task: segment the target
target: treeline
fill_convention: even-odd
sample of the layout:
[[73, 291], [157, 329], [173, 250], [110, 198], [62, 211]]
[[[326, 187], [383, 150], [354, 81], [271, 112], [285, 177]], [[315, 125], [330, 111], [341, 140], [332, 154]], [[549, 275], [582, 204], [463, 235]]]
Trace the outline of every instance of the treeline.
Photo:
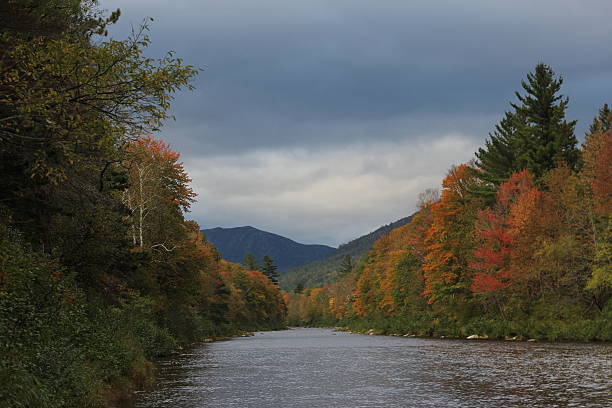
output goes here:
[[283, 327], [287, 308], [277, 287], [261, 273], [222, 261], [215, 248], [202, 237], [199, 226], [183, 217], [196, 198], [178, 156], [163, 142], [143, 136], [155, 131], [166, 118], [172, 93], [188, 84], [197, 71], [171, 54], [157, 61], [142, 55], [148, 43], [146, 26], [123, 42], [106, 38], [106, 28], [120, 17], [118, 11], [105, 18], [95, 7], [95, 2], [76, 0], [13, 0], [0, 3], [0, 406], [5, 407], [88, 407], [112, 405], [151, 378], [151, 358], [169, 353], [184, 344], [210, 337], [236, 334], [241, 330]]
[[547, 65], [539, 64], [522, 84], [523, 92], [516, 94], [518, 99], [470, 163], [452, 167], [443, 181], [441, 194], [431, 190], [422, 195], [419, 210], [408, 225], [396, 229], [377, 241], [354, 273], [336, 283], [289, 296], [289, 322], [294, 325], [343, 325], [359, 330], [371, 329], [383, 333], [449, 336], [486, 335], [492, 338], [519, 337], [558, 340], [612, 340], [612, 223], [612, 113], [607, 105], [601, 108], [579, 149], [574, 134], [574, 123], [564, 120], [568, 99], [558, 95], [562, 82]]
[[343, 276], [343, 264], [348, 256], [352, 260], [359, 260], [365, 255], [375, 241], [380, 237], [387, 234], [394, 229], [409, 222], [411, 217], [406, 217], [392, 223], [382, 226], [374, 231], [341, 245], [334, 251], [325, 257], [321, 259], [301, 265], [290, 268], [283, 272], [279, 280], [281, 288], [287, 290], [293, 289], [299, 285], [307, 287], [315, 287], [336, 281]]

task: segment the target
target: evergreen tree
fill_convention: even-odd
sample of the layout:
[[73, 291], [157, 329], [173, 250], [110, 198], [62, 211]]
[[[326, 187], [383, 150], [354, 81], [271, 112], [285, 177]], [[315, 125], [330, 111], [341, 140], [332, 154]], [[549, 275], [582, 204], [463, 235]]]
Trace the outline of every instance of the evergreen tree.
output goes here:
[[346, 255], [343, 260], [339, 271], [341, 276], [344, 276], [352, 272], [354, 266], [352, 262], [352, 259], [350, 255]]
[[476, 154], [477, 160], [477, 165], [480, 170], [477, 174], [480, 179], [486, 183], [478, 185], [478, 193], [494, 199], [496, 187], [509, 178], [515, 170], [517, 166], [517, 159], [516, 155], [517, 151], [516, 135], [518, 130], [524, 128], [525, 122], [523, 115], [517, 112], [506, 112], [504, 118], [496, 126], [494, 132], [489, 134], [489, 138], [485, 143], [485, 148], [480, 148]]
[[304, 289], [304, 284], [303, 282], [299, 282], [294, 289], [294, 293], [296, 294], [300, 294], [303, 293]]
[[256, 260], [252, 254], [251, 253], [247, 253], [244, 257], [243, 264], [248, 270], [258, 270], [259, 268], [257, 264]]
[[556, 78], [551, 68], [544, 64], [538, 64], [533, 73], [528, 73], [526, 81], [522, 81], [523, 94], [516, 92], [519, 104], [511, 103], [513, 110], [506, 113], [494, 132], [490, 134], [485, 146], [476, 153], [479, 179], [486, 183], [480, 189], [492, 197], [496, 188], [518, 170], [527, 169], [538, 178], [557, 165], [558, 160], [563, 160], [571, 169], [576, 167], [579, 157], [574, 129], [576, 121], [566, 122], [565, 115], [569, 99], [558, 94], [563, 82], [562, 77]]
[[273, 259], [268, 255], [264, 255], [263, 260], [262, 258], [263, 264], [261, 267], [261, 270], [274, 284], [278, 286], [278, 275], [276, 271], [277, 267], [274, 263]]
[[577, 140], [574, 134], [575, 121], [567, 122], [564, 116], [569, 102], [568, 98], [558, 94], [563, 82], [563, 77], [556, 78], [551, 68], [545, 64], [539, 63], [536, 67], [534, 72], [527, 75], [527, 82], [523, 81], [522, 86], [526, 94], [515, 93], [522, 105], [512, 104], [518, 113], [524, 115], [526, 122], [526, 126], [518, 132], [517, 170], [526, 169], [538, 177], [557, 166], [557, 162], [560, 158], [571, 168], [575, 168], [579, 159], [579, 152], [577, 146]]
[[609, 108], [607, 103], [600, 108], [598, 116], [594, 118], [592, 123], [587, 134], [592, 134], [600, 131], [604, 132], [612, 130], [612, 112]]

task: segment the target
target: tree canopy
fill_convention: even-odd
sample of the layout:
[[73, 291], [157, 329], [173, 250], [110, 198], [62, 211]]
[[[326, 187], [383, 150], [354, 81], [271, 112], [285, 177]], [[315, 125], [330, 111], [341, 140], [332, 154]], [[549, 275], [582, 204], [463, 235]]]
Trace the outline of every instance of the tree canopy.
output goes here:
[[560, 160], [575, 170], [579, 162], [579, 153], [574, 132], [576, 121], [566, 121], [565, 116], [569, 100], [559, 93], [564, 79], [557, 76], [549, 66], [539, 63], [521, 84], [523, 92], [514, 92], [518, 101], [511, 104], [512, 110], [507, 112], [486, 141], [485, 146], [476, 152], [478, 177], [486, 183], [477, 189], [492, 198], [496, 188], [516, 171], [529, 170], [538, 180], [548, 171], [556, 167]]
[[179, 156], [166, 143], [151, 136], [169, 117], [168, 110], [175, 91], [191, 87], [190, 81], [198, 71], [170, 53], [159, 59], [147, 57], [148, 28], [145, 24], [124, 41], [106, 38], [106, 28], [120, 17], [119, 10], [105, 17], [94, 0], [12, 0], [0, 2], [0, 247], [0, 383], [0, 402], [7, 407], [90, 407], [115, 406], [130, 393], [137, 381], [151, 381], [151, 360], [185, 344], [213, 336], [231, 335], [243, 330], [283, 327], [286, 311], [282, 293], [260, 272], [224, 262], [214, 247], [204, 239], [197, 224], [184, 218], [195, 196]]

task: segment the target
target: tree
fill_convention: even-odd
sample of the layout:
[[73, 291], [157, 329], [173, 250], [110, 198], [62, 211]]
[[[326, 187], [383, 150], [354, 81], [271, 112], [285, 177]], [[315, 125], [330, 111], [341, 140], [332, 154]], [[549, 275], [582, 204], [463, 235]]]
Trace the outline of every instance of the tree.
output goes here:
[[297, 294], [301, 294], [304, 290], [304, 284], [301, 282], [299, 282], [294, 289], [294, 293]]
[[596, 116], [589, 128], [587, 135], [596, 133], [597, 132], [606, 132], [612, 129], [612, 110], [610, 110], [607, 103], [600, 108], [597, 118]]
[[263, 263], [261, 267], [261, 271], [276, 285], [278, 286], [278, 275], [276, 271], [278, 267], [274, 263], [273, 259], [268, 255], [264, 255], [263, 260], [262, 258]]
[[438, 189], [432, 188], [428, 188], [423, 191], [419, 193], [417, 200], [417, 210], [421, 210], [426, 207], [439, 201], [440, 197], [440, 193]]
[[558, 160], [563, 160], [571, 169], [575, 169], [579, 158], [579, 152], [577, 148], [577, 140], [574, 134], [575, 121], [566, 122], [565, 113], [569, 102], [568, 98], [558, 94], [563, 82], [563, 77], [556, 78], [552, 69], [547, 65], [540, 63], [536, 67], [534, 72], [527, 75], [527, 82], [523, 81], [522, 84], [525, 94], [515, 93], [522, 105], [512, 104], [518, 113], [524, 115], [526, 122], [526, 126], [519, 134], [519, 154], [517, 158], [519, 169], [526, 168], [539, 179], [548, 171], [556, 167]]
[[606, 104], [600, 110], [597, 118], [595, 118], [590, 130], [585, 139], [582, 157], [583, 161], [580, 176], [584, 184], [587, 199], [583, 203], [584, 211], [589, 211], [590, 229], [589, 237], [592, 244], [591, 275], [586, 287], [592, 292], [598, 306], [602, 310], [612, 293], [612, 273], [610, 267], [612, 256], [612, 222], [610, 218], [612, 211], [612, 113]]
[[476, 212], [480, 204], [470, 193], [476, 186], [478, 182], [471, 168], [465, 164], [451, 168], [443, 182], [443, 187], [441, 199], [438, 203], [432, 205], [433, 221], [427, 233], [426, 241], [427, 245], [423, 268], [425, 281], [424, 294], [430, 303], [439, 302], [456, 302], [461, 297], [469, 294], [469, 287], [471, 282], [467, 266], [473, 252], [474, 240], [473, 234], [476, 217]]
[[254, 257], [251, 253], [247, 253], [244, 257], [243, 264], [248, 270], [259, 270], [259, 268], [256, 261]]
[[131, 236], [134, 246], [170, 250], [172, 239], [167, 233], [170, 219], [182, 220], [182, 212], [187, 211], [195, 200], [196, 195], [189, 186], [190, 179], [179, 161], [179, 154], [170, 150], [169, 146], [162, 141], [156, 140], [151, 137], [137, 138], [127, 146], [125, 166], [129, 177], [129, 188], [123, 192], [123, 201], [130, 211]]
[[[121, 158], [121, 150], [127, 141], [138, 135], [156, 130], [166, 118], [173, 92], [182, 87], [190, 87], [189, 80], [197, 71], [170, 55], [158, 60], [145, 57], [143, 51], [149, 44], [145, 26], [126, 41], [109, 40], [103, 37], [107, 25], [117, 21], [118, 11], [107, 18], [102, 18], [93, 1], [15, 0], [0, 5], [0, 48], [5, 51], [0, 56], [0, 174], [0, 201], [15, 211], [13, 219], [39, 249], [45, 252], [56, 250], [57, 243], [69, 236], [55, 237], [51, 232], [54, 217], [78, 219], [74, 202], [83, 201], [94, 207], [99, 203], [113, 203], [112, 191], [121, 177], [117, 164]], [[90, 213], [100, 213], [100, 209], [92, 209]]]
[[485, 143], [485, 148], [480, 148], [475, 154], [478, 160], [476, 164], [480, 171], [478, 174], [480, 179], [486, 182], [481, 191], [489, 195], [494, 195], [494, 187], [498, 186], [510, 177], [513, 172], [517, 170], [518, 165], [517, 160], [517, 154], [518, 150], [517, 141], [517, 133], [525, 127], [525, 117], [518, 112], [506, 112], [504, 118], [496, 126], [494, 132], [489, 134], [489, 138]]
[[105, 18], [94, 0], [12, 0], [0, 2], [0, 220], [0, 400], [5, 407], [73, 407], [117, 405], [114, 399], [132, 386], [130, 373], [148, 371], [149, 360], [204, 337], [233, 334], [240, 329], [281, 328], [287, 311], [280, 290], [259, 271], [246, 271], [237, 265], [228, 265], [201, 233], [198, 225], [183, 218], [195, 196], [178, 156], [165, 143], [143, 135], [156, 131], [167, 116], [172, 93], [188, 84], [195, 71], [170, 54], [158, 61], [143, 55], [148, 42], [145, 27], [123, 42], [104, 38], [106, 26], [118, 20], [118, 11]]
[[[502, 317], [506, 318], [507, 303], [505, 297], [518, 280], [525, 277], [525, 270], [517, 267], [513, 260], [520, 258], [525, 265], [524, 260], [531, 257], [531, 253], [518, 251], [526, 248], [514, 227], [518, 222], [517, 204], [525, 202], [524, 197], [534, 197], [539, 198], [540, 194], [535, 186], [533, 176], [526, 170], [512, 174], [507, 181], [500, 185], [496, 195], [496, 201], [494, 205], [478, 211], [475, 229], [476, 235], [476, 244], [473, 258], [469, 263], [469, 267], [473, 274], [470, 288], [477, 297], [486, 312], [493, 310], [499, 313]], [[528, 214], [534, 212], [533, 207], [529, 207]], [[523, 292], [521, 297], [525, 299], [529, 296]], [[529, 221], [528, 226], [534, 225]], [[533, 203], [532, 199], [527, 202]]]
[[346, 255], [341, 263], [339, 273], [340, 271], [340, 276], [348, 275], [352, 272], [354, 265], [353, 266], [351, 255]]
[[141, 137], [128, 144], [125, 151], [126, 159], [124, 163], [128, 175], [129, 187], [123, 193], [123, 202], [130, 211], [129, 219], [132, 242], [141, 249], [171, 251], [182, 238], [183, 234], [180, 227], [175, 228], [183, 223], [183, 212], [188, 211], [196, 195], [188, 184], [191, 180], [183, 168], [183, 164], [179, 162], [179, 154], [170, 150], [169, 146], [160, 140], [156, 140], [151, 137]]
[[514, 92], [519, 103], [511, 103], [512, 111], [507, 112], [487, 141], [485, 147], [478, 150], [476, 166], [479, 170], [478, 177], [487, 183], [479, 189], [493, 199], [495, 189], [516, 171], [527, 169], [539, 180], [546, 172], [556, 167], [558, 160], [564, 161], [570, 168], [575, 169], [579, 159], [579, 152], [574, 131], [576, 121], [566, 122], [565, 113], [569, 102], [567, 98], [558, 94], [564, 79], [556, 77], [550, 66], [540, 63], [535, 68], [534, 72], [527, 75], [527, 80], [521, 83], [524, 93]]

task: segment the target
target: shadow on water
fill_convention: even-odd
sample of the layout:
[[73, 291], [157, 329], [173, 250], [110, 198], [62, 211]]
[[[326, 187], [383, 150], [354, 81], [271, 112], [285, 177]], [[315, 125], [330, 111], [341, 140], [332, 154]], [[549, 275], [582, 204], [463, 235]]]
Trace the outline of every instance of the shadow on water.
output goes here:
[[294, 329], [280, 332], [258, 332], [255, 336], [201, 345], [172, 358], [158, 362], [158, 381], [154, 390], [139, 392], [135, 408], [169, 407], [184, 408], [209, 407], [533, 407], [612, 407], [611, 344], [536, 343], [425, 339], [359, 335], [325, 329]]

